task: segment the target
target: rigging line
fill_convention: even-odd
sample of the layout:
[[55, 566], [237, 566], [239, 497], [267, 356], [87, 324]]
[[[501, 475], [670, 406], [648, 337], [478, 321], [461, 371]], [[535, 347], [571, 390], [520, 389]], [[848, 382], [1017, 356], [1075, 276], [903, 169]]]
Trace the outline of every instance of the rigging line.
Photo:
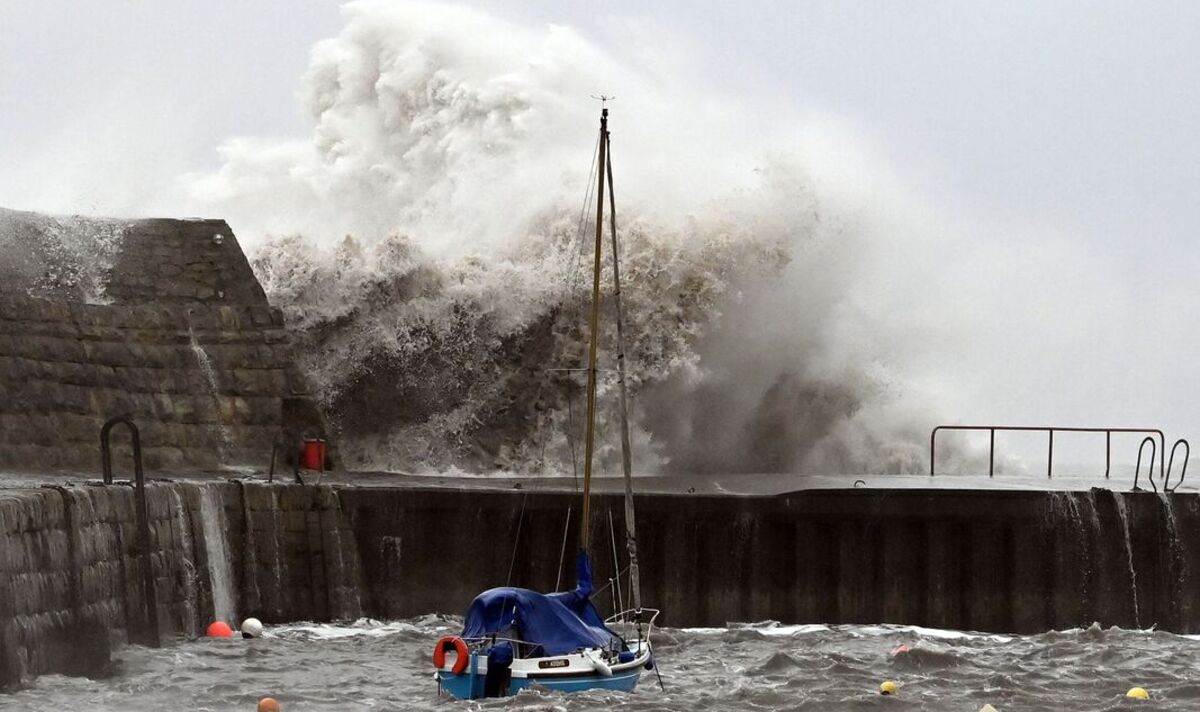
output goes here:
[[511, 585], [513, 571], [515, 566], [515, 562], [519, 546], [520, 537], [525, 509], [526, 501], [528, 494], [527, 490], [523, 494], [516, 535], [514, 539], [514, 546], [505, 586], [507, 587]]
[[595, 178], [597, 171], [603, 169], [598, 164], [597, 158], [601, 139], [597, 138], [589, 170], [584, 199], [582, 205], [575, 235], [568, 245], [570, 259], [564, 280], [565, 298], [575, 291], [578, 282], [580, 261], [583, 251], [583, 237], [595, 189]]
[[[601, 169], [598, 160], [600, 141], [598, 136], [594, 149], [590, 164], [585, 194], [574, 238], [568, 245], [569, 261], [564, 279], [563, 303], [570, 301], [570, 295], [576, 290], [580, 261], [582, 253], [582, 241], [588, 215], [591, 207], [596, 173]], [[573, 411], [573, 397], [568, 389], [568, 412], [567, 437], [572, 458], [574, 487], [577, 494], [579, 489], [578, 459]]]
[[[575, 238], [571, 246], [571, 260], [567, 276], [567, 283], [563, 299], [565, 303], [569, 302], [572, 296], [580, 291], [580, 281], [582, 277], [582, 262], [585, 251], [584, 234], [597, 190], [597, 179], [604, 169], [599, 158], [600, 152], [603, 142], [602, 137], [598, 136], [596, 142], [589, 172], [585, 197], [581, 210]], [[589, 302], [580, 294], [578, 298], [581, 313], [587, 313]]]
[[572, 291], [579, 280], [579, 268], [584, 250], [584, 233], [587, 227], [587, 223], [596, 189], [596, 176], [603, 168], [598, 160], [601, 143], [601, 139], [598, 137], [595, 145], [591, 164], [589, 171], [585, 196], [578, 221], [576, 234], [572, 249], [573, 262], [571, 270], [568, 275], [571, 279]]
[[659, 666], [656, 658], [652, 656], [653, 668], [657, 678], [658, 683], [660, 687], [660, 691], [665, 692], [665, 687], [663, 683], [662, 677], [659, 670]]
[[619, 261], [620, 251], [618, 241], [617, 216], [612, 166], [611, 138], [609, 133], [604, 131], [604, 141], [605, 169], [607, 174], [610, 211], [609, 220], [611, 232], [613, 292], [612, 301], [615, 314], [616, 332], [618, 385], [620, 405], [620, 427], [622, 466], [625, 494], [624, 504], [626, 545], [630, 574], [628, 590], [631, 596], [633, 607], [639, 611], [637, 615], [640, 623], [641, 593], [636, 537], [635, 516], [632, 485], [632, 449], [628, 416], [626, 366], [626, 352]]
[[618, 613], [625, 610], [625, 601], [622, 592], [619, 556], [618, 557], [615, 535], [615, 528], [611, 511], [611, 507], [607, 507], [607, 514], [610, 532], [610, 540], [613, 559], [613, 569], [616, 573], [615, 577], [616, 598], [619, 604], [618, 610], [613, 613]]
[[574, 488], [577, 495], [579, 488], [578, 477], [578, 462], [576, 441], [573, 435], [574, 422], [573, 409], [573, 396], [568, 389], [567, 399], [568, 401], [568, 419], [567, 436], [572, 459]]
[[[540, 461], [542, 473], [545, 476], [546, 466], [545, 454], [546, 444], [546, 428], [541, 424], [544, 420], [540, 414], [538, 417], [539, 424], [537, 429], [540, 448]], [[544, 379], [538, 378], [537, 390], [534, 397], [533, 402], [536, 408], [540, 402], [546, 384]]]
[[561, 579], [565, 557], [565, 551], [570, 529], [570, 524], [572, 508], [569, 504], [564, 528], [564, 532], [559, 561], [555, 586], [553, 590], [557, 592], [561, 590]]
[[[610, 578], [606, 584], [600, 588], [593, 592], [592, 596], [595, 597], [602, 593], [606, 590], [613, 585], [613, 579]], [[626, 573], [628, 566], [620, 571], [620, 575]]]
[[[607, 424], [605, 420], [599, 419], [594, 422], [596, 443], [604, 443], [607, 439]], [[578, 495], [579, 492], [579, 479], [577, 470], [578, 466], [575, 464], [576, 469], [575, 478], [575, 490]], [[614, 369], [603, 369], [589, 369], [598, 376], [599, 373], [612, 371]], [[585, 312], [590, 303], [590, 296], [583, 304], [582, 308]], [[572, 438], [572, 454], [574, 459], [576, 457], [575, 442]], [[570, 369], [576, 371], [589, 372], [587, 368], [580, 369]], [[596, 334], [591, 337], [600, 340], [600, 335]], [[570, 409], [571, 402], [569, 399], [568, 404]], [[596, 172], [591, 175], [596, 178]], [[599, 148], [599, 138], [598, 142], [597, 151]], [[589, 200], [588, 207], [592, 204]], [[569, 433], [575, 433], [571, 429]]]

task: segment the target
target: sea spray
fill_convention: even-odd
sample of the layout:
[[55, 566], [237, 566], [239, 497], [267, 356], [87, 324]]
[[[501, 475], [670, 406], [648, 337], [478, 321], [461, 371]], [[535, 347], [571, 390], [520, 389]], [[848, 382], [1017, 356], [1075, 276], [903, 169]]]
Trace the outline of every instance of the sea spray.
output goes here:
[[[641, 471], [920, 472], [927, 467], [924, 442], [935, 414], [903, 368], [922, 327], [921, 309], [896, 311], [887, 284], [921, 286], [920, 272], [893, 225], [868, 226], [860, 198], [844, 195], [844, 182], [820, 180], [804, 154], [747, 129], [747, 116], [699, 100], [682, 85], [622, 64], [569, 28], [526, 29], [465, 8], [360, 1], [348, 7], [343, 32], [317, 45], [301, 94], [315, 127], [309, 139], [280, 142], [235, 139], [222, 147], [223, 166], [189, 185], [198, 211], [225, 214], [254, 249], [254, 268], [296, 337], [299, 355], [340, 435], [343, 456], [351, 466], [412, 470], [570, 472], [568, 434], [581, 426], [569, 417], [582, 386], [577, 369], [583, 349], [584, 271], [588, 256], [586, 195], [597, 110], [585, 96], [597, 86], [621, 85], [621, 103], [612, 107], [614, 165], [622, 244], [635, 459]], [[612, 416], [611, 377], [600, 383], [601, 427]], [[616, 442], [599, 442], [601, 470], [615, 463]], [[600, 337], [607, 353], [613, 340], [610, 327]]]
[[0, 208], [0, 280], [9, 288], [22, 288], [31, 296], [44, 298], [76, 300], [91, 304], [105, 304], [111, 301], [107, 293], [108, 279], [126, 235], [128, 223], [124, 221], [74, 216], [54, 216]]

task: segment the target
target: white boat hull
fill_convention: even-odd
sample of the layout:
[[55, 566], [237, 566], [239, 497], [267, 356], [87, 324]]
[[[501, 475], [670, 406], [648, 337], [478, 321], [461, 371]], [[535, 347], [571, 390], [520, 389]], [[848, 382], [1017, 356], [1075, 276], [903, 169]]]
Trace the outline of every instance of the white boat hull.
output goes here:
[[514, 695], [527, 688], [538, 687], [565, 692], [578, 692], [593, 689], [603, 689], [630, 692], [635, 688], [643, 671], [653, 666], [650, 643], [644, 642], [632, 649], [634, 658], [628, 662], [606, 661], [599, 650], [587, 650], [566, 655], [540, 658], [513, 659], [509, 669], [510, 674], [505, 684], [492, 683], [495, 689], [489, 690], [487, 656], [472, 651], [466, 670], [457, 674], [452, 671], [454, 661], [449, 661], [435, 673], [440, 689], [459, 699], [473, 699]]

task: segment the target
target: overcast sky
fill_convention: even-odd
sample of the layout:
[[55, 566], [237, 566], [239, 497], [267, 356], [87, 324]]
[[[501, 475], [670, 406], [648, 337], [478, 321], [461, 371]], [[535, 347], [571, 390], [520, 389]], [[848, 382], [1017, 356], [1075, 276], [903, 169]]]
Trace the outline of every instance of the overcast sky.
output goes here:
[[[470, 3], [521, 24], [567, 24], [633, 66], [646, 57], [673, 65], [713, 99], [803, 121], [825, 116], [853, 134], [918, 200], [1003, 240], [1011, 233], [1016, 251], [1037, 235], [1069, 246], [1063, 254], [1084, 254], [1119, 315], [1107, 329], [1101, 309], [1064, 356], [1048, 344], [1050, 365], [1039, 371], [1037, 344], [1020, 353], [1033, 386], [1012, 389], [1014, 402], [965, 414], [1010, 419], [1122, 424], [1162, 423], [1173, 432], [1200, 436], [1200, 418], [1192, 407], [1200, 388], [1200, 342], [1193, 333], [1200, 251], [1194, 238], [1200, 221], [1200, 4], [1179, 2], [775, 2], [769, 3], [506, 0]], [[216, 147], [231, 136], [303, 136], [309, 126], [294, 97], [315, 41], [336, 34], [342, 24], [337, 3], [324, 0], [124, 2], [116, 0], [45, 0], [0, 3], [0, 206], [75, 213], [183, 210], [160, 199], [140, 200], [177, 176], [218, 166]], [[1097, 296], [1081, 288], [1044, 307], [1065, 314]], [[1037, 273], [1070, 275], [1080, 264], [1068, 262]], [[1098, 387], [1113, 396], [1101, 402], [1086, 399]], [[1073, 363], [1089, 375], [1071, 380]], [[1062, 398], [1045, 392], [1061, 383]]]

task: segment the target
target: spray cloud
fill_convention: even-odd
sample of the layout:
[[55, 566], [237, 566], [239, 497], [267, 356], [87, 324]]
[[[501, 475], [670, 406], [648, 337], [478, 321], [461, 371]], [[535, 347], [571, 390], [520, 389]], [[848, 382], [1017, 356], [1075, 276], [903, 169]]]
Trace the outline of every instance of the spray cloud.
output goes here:
[[[348, 4], [344, 30], [316, 46], [302, 95], [315, 127], [304, 141], [232, 140], [222, 148], [223, 167], [191, 182], [191, 201], [205, 212], [225, 215], [254, 250], [254, 268], [297, 335], [303, 362], [336, 424], [351, 466], [410, 470], [445, 469], [570, 472], [573, 452], [565, 433], [580, 428], [581, 378], [569, 370], [581, 362], [589, 226], [580, 201], [587, 191], [597, 109], [586, 97], [600, 88], [618, 93], [613, 119], [617, 198], [620, 214], [638, 470], [697, 472], [906, 472], [925, 468], [922, 444], [933, 416], [926, 395], [905, 374], [911, 341], [928, 323], [892, 308], [892, 288], [913, 287], [927, 272], [910, 258], [909, 276], [896, 279], [897, 260], [920, 248], [920, 230], [886, 228], [897, 217], [830, 168], [843, 156], [803, 130], [782, 131], [736, 109], [698, 103], [665, 72], [626, 67], [567, 27], [528, 29], [461, 7], [368, 1]], [[601, 467], [616, 463], [615, 399], [610, 378], [601, 380]]]

